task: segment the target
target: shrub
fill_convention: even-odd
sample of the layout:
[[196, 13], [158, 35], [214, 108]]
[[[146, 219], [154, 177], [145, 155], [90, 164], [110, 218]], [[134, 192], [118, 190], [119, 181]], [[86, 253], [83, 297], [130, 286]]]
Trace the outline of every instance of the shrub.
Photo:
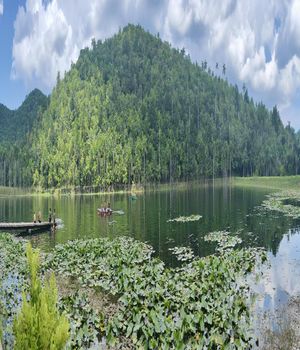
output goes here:
[[26, 247], [26, 253], [29, 271], [30, 280], [29, 287], [29, 296], [23, 291], [22, 305], [21, 309], [15, 320], [13, 325], [15, 340], [15, 350], [23, 349], [38, 350], [59, 350], [65, 348], [69, 335], [69, 323], [65, 316], [60, 314], [57, 307], [57, 290], [55, 278], [53, 273], [43, 287], [40, 279], [38, 275], [39, 269], [39, 252], [32, 249], [29, 242]]

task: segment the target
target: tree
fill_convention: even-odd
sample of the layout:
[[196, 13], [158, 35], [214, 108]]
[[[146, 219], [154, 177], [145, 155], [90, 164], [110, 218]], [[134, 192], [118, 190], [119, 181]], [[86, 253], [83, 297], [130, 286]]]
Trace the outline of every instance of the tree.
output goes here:
[[[10, 185], [31, 184], [44, 188], [97, 186], [104, 189], [110, 186], [127, 184], [133, 181], [162, 182], [230, 175], [264, 175], [293, 174], [297, 172], [299, 161], [299, 142], [294, 130], [283, 126], [277, 107], [270, 111], [261, 103], [253, 103], [244, 84], [242, 91], [236, 86], [231, 86], [225, 78], [226, 67], [223, 63], [223, 77], [212, 75], [205, 59], [200, 66], [193, 64], [184, 51], [172, 48], [169, 44], [143, 30], [140, 26], [128, 25], [119, 33], [103, 42], [94, 40], [92, 46], [81, 51], [77, 61], [54, 88], [50, 98], [26, 100], [18, 115], [0, 105], [0, 184]], [[12, 141], [15, 128], [23, 141], [15, 145]], [[27, 127], [23, 128], [28, 117]]]
[[226, 66], [224, 63], [222, 69], [222, 73], [225, 77], [226, 71]]
[[28, 349], [35, 350], [46, 349], [57, 350], [64, 349], [69, 336], [69, 323], [65, 316], [59, 314], [57, 307], [57, 290], [54, 275], [52, 274], [49, 281], [42, 287], [41, 282], [38, 276], [39, 268], [39, 255], [38, 251], [33, 250], [29, 242], [26, 247], [26, 252], [30, 278], [29, 297], [29, 301], [24, 291], [23, 296], [22, 307], [14, 322], [13, 328], [15, 339], [15, 344], [14, 349], [19, 350]]

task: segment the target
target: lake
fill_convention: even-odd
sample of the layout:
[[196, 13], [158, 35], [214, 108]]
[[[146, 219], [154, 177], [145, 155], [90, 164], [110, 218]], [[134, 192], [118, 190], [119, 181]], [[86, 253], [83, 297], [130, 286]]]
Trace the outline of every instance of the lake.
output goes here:
[[[93, 238], [107, 236], [112, 238], [121, 235], [128, 235], [142, 241], [146, 241], [153, 246], [157, 255], [169, 265], [176, 266], [176, 260], [168, 249], [177, 246], [191, 246], [197, 255], [204, 256], [213, 253], [215, 247], [214, 243], [204, 241], [204, 236], [211, 231], [227, 230], [231, 232], [237, 232], [243, 241], [242, 245], [265, 247], [268, 252], [270, 266], [265, 269], [263, 277], [256, 287], [260, 294], [259, 307], [265, 310], [273, 310], [287, 301], [289, 297], [300, 294], [300, 238], [299, 221], [289, 219], [277, 213], [262, 211], [257, 208], [270, 190], [251, 187], [237, 187], [218, 181], [213, 187], [212, 183], [200, 184], [192, 184], [183, 188], [170, 188], [166, 190], [148, 192], [137, 195], [137, 200], [131, 200], [128, 194], [92, 195], [82, 195], [57, 197], [37, 196], [0, 196], [0, 221], [32, 221], [34, 211], [41, 211], [46, 220], [50, 208], [56, 208], [57, 217], [62, 220], [62, 224], [55, 233], [44, 232], [30, 236], [33, 245], [48, 250], [56, 244], [79, 238]], [[113, 209], [124, 211], [124, 215], [113, 214], [109, 217], [101, 217], [97, 215], [97, 210], [104, 201], [110, 202]], [[178, 216], [188, 216], [192, 214], [198, 214], [203, 217], [198, 221], [183, 223], [167, 221]]]

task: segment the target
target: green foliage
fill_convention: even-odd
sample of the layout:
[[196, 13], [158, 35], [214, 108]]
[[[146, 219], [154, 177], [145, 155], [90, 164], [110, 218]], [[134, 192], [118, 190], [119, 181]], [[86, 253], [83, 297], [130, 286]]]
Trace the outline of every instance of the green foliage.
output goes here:
[[167, 220], [167, 222], [180, 222], [185, 223], [183, 222], [197, 221], [201, 219], [203, 217], [200, 215], [193, 215], [195, 214], [188, 216], [182, 216], [172, 219]]
[[98, 312], [90, 305], [90, 301], [87, 295], [83, 293], [76, 292], [72, 294], [64, 297], [60, 301], [60, 308], [68, 317], [70, 319], [71, 331], [70, 347], [77, 349], [86, 349], [90, 348], [93, 344], [97, 344], [99, 340], [105, 335], [104, 328], [104, 316]]
[[103, 187], [119, 184], [194, 179], [201, 176], [293, 174], [298, 172], [299, 154], [299, 139], [291, 128], [283, 126], [276, 106], [271, 113], [262, 103], [256, 104], [249, 98], [246, 89], [242, 95], [238, 89], [219, 77], [208, 73], [206, 65], [193, 64], [183, 51], [172, 49], [169, 44], [145, 32], [141, 27], [129, 25], [112, 38], [103, 42], [95, 40], [91, 49], [82, 50], [78, 61], [54, 89], [49, 107], [44, 115], [40, 130], [35, 139], [36, 168], [34, 183], [43, 187], [64, 186], [86, 186], [93, 185]]
[[217, 231], [207, 234], [204, 238], [204, 240], [207, 241], [216, 242], [217, 244], [216, 251], [223, 253], [224, 251], [229, 250], [231, 251], [235, 246], [241, 243], [242, 243], [242, 239], [236, 235], [234, 236], [230, 235], [230, 233], [226, 231]]
[[19, 307], [20, 307], [22, 290], [28, 287], [27, 278], [27, 271], [25, 253], [23, 243], [14, 239], [11, 235], [4, 233], [0, 233], [0, 272], [1, 270], [0, 279], [0, 317], [3, 330], [3, 342], [4, 348], [13, 348], [14, 339], [13, 338], [13, 320]]
[[252, 187], [275, 190], [288, 190], [286, 189], [296, 190], [300, 188], [300, 175], [296, 176], [286, 176], [260, 177], [234, 178], [232, 182], [234, 186], [245, 187]]
[[[0, 316], [0, 349], [2, 349], [3, 337], [2, 322], [2, 317]], [[0, 314], [1, 314], [1, 308], [0, 310]]]
[[15, 342], [14, 349], [38, 349], [47, 349], [56, 350], [64, 348], [69, 337], [69, 324], [65, 316], [59, 314], [57, 307], [57, 291], [54, 273], [46, 283], [43, 288], [38, 275], [39, 265], [39, 252], [33, 250], [30, 244], [27, 244], [26, 250], [30, 279], [29, 294], [30, 298], [27, 301], [27, 295], [23, 291], [22, 309], [15, 320], [13, 329], [14, 329]]
[[[16, 317], [22, 306], [22, 293], [25, 289], [29, 293], [28, 269], [26, 261], [25, 241], [17, 240], [10, 234], [0, 233], [0, 267], [1, 271], [0, 278], [0, 319], [3, 326], [3, 344], [5, 349], [12, 349], [14, 345], [13, 324]], [[58, 301], [59, 310], [67, 316], [70, 322], [70, 339], [68, 343], [71, 347], [79, 348], [81, 346], [88, 348], [95, 340], [99, 332], [99, 328], [101, 324], [101, 316], [96, 313], [88, 304], [88, 300], [86, 295], [76, 293], [73, 295], [66, 296]]]
[[[70, 319], [71, 338], [68, 344], [71, 348], [87, 348], [102, 341], [103, 335], [110, 345], [120, 343], [117, 347], [126, 348], [126, 344], [130, 344], [132, 348], [157, 349], [193, 349], [200, 348], [215, 349], [219, 347], [225, 349], [250, 349], [253, 343], [248, 306], [249, 297], [248, 288], [243, 277], [252, 270], [257, 261], [258, 251], [253, 249], [232, 250], [233, 244], [226, 245], [226, 249], [220, 251], [220, 256], [214, 255], [204, 258], [194, 257], [191, 248], [175, 247], [173, 251], [183, 263], [178, 268], [167, 268], [162, 261], [153, 257], [153, 250], [150, 246], [126, 237], [121, 237], [112, 241], [106, 238], [83, 241], [79, 240], [56, 246], [52, 253], [44, 254], [41, 266], [43, 272], [54, 270], [64, 279], [68, 278], [85, 289], [90, 288], [105, 291], [107, 295], [112, 295], [117, 305], [113, 313], [105, 314], [96, 311], [91, 305], [87, 295], [76, 293], [63, 297], [59, 303], [60, 310], [64, 311]], [[40, 280], [36, 277], [38, 273], [38, 256], [32, 249], [28, 256], [31, 279], [26, 288], [33, 297], [27, 301], [24, 295], [21, 314], [23, 318], [22, 324], [20, 314], [14, 325], [25, 328], [26, 321], [34, 321], [31, 299], [41, 303], [41, 293], [45, 295], [45, 300], [51, 300], [53, 313], [59, 318], [58, 311], [54, 308], [56, 297], [54, 280], [42, 288]], [[24, 256], [24, 243], [16, 241], [10, 235], [0, 235], [0, 252], [4, 258], [4, 263], [0, 260], [5, 275], [8, 268], [11, 272], [24, 268], [27, 276], [26, 264], [20, 264], [20, 258]], [[216, 240], [221, 244], [231, 242], [229, 235], [224, 233], [219, 240], [219, 234], [210, 234], [210, 240]], [[47, 321], [50, 314], [45, 306], [42, 311]], [[26, 334], [33, 335], [36, 323]], [[48, 319], [47, 330], [54, 324]], [[31, 344], [27, 343], [24, 348], [30, 348]], [[43, 343], [43, 349], [48, 347]], [[47, 322], [41, 321], [42, 326]]]
[[0, 186], [8, 186], [21, 187], [30, 186], [32, 183], [32, 160], [31, 147], [30, 145], [32, 142], [30, 134], [33, 129], [38, 128], [39, 120], [40, 116], [47, 106], [48, 100], [46, 96], [42, 94], [40, 90], [34, 89], [27, 97], [20, 107], [16, 110], [12, 111], [0, 104]]
[[264, 200], [261, 206], [267, 210], [276, 211], [282, 213], [286, 216], [290, 217], [294, 219], [300, 218], [300, 190], [287, 190], [276, 193], [271, 194], [266, 197], [268, 198]]
[[[82, 50], [78, 60], [54, 88], [46, 111], [40, 116], [36, 109], [22, 108], [22, 116], [29, 112], [34, 124], [26, 124], [31, 132], [27, 139], [27, 147], [18, 146], [13, 150], [1, 145], [1, 127], [0, 132], [0, 185], [33, 184], [44, 188], [78, 186], [97, 186], [102, 189], [112, 186], [145, 182], [161, 182], [196, 179], [203, 177], [231, 175], [247, 176], [251, 175], [286, 175], [299, 173], [300, 137], [290, 126], [283, 127], [277, 107], [270, 111], [261, 103], [255, 103], [249, 96], [246, 88], [241, 92], [211, 70], [205, 61], [200, 65], [192, 63], [184, 51], [171, 48], [170, 44], [146, 32], [139, 26], [129, 25], [113, 37], [104, 41], [93, 41], [92, 47]], [[0, 127], [2, 112], [9, 119], [12, 112], [0, 106]], [[2, 134], [11, 135], [10, 131], [5, 129]]]
[[219, 256], [212, 256], [205, 258], [194, 258], [190, 249], [173, 249], [184, 262], [180, 268], [166, 268], [160, 260], [152, 257], [152, 248], [145, 244], [123, 237], [112, 241], [105, 239], [97, 239], [84, 241], [76, 240], [63, 245], [57, 245], [53, 252], [47, 256], [44, 266], [45, 269], [53, 269], [63, 276], [72, 277], [84, 287], [98, 288], [117, 296], [119, 308], [117, 313], [106, 320], [105, 329], [107, 340], [111, 345], [118, 343], [120, 339], [129, 338], [136, 348], [153, 349], [189, 349], [199, 348], [216, 349], [218, 345], [225, 349], [250, 349], [253, 342], [251, 338], [249, 312], [247, 305], [247, 287], [242, 282], [244, 275], [252, 270], [257, 258], [257, 251], [251, 249], [235, 251], [227, 249]]

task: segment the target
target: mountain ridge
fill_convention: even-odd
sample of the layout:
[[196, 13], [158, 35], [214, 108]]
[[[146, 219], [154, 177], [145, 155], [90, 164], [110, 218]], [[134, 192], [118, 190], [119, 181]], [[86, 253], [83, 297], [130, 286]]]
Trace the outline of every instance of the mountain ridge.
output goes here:
[[14, 141], [21, 137], [24, 137], [26, 133], [30, 132], [33, 124], [35, 120], [39, 109], [45, 109], [47, 104], [47, 97], [38, 89], [34, 89], [27, 95], [21, 105], [17, 108], [13, 110], [10, 109], [4, 105], [0, 103], [0, 142], [9, 141], [13, 142]]
[[32, 163], [31, 182], [43, 188], [73, 186], [98, 186], [105, 187], [136, 182], [160, 182], [197, 179], [202, 177], [219, 176], [281, 175], [298, 173], [300, 136], [290, 127], [284, 127], [276, 107], [270, 112], [262, 103], [256, 103], [250, 98], [246, 89], [241, 91], [211, 70], [205, 62], [193, 63], [183, 50], [172, 48], [170, 44], [147, 32], [141, 26], [129, 25], [104, 42], [93, 40], [91, 47], [81, 50], [79, 57], [62, 79], [58, 78], [47, 105], [38, 122], [38, 132], [32, 130], [30, 149]]

